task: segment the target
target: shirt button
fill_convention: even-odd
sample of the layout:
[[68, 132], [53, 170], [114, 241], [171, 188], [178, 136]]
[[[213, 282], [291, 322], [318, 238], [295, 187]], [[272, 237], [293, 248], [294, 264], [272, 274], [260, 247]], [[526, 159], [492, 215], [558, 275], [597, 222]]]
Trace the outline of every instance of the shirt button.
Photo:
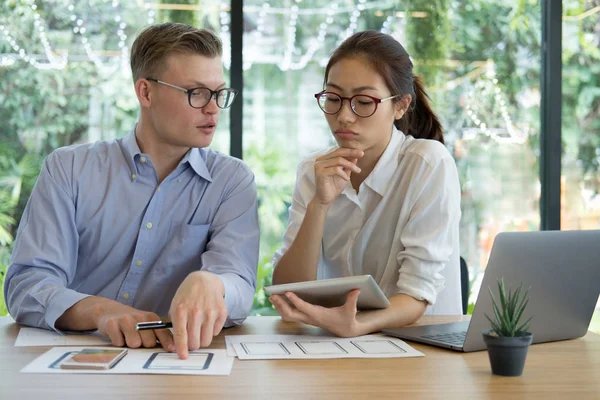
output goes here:
[[135, 173], [131, 175], [131, 177], [134, 181], [137, 177], [137, 176]]
[[145, 163], [147, 159], [144, 157], [140, 157], [140, 161], [143, 163]]
[[160, 192], [161, 188], [161, 186], [158, 186], [156, 190], [158, 192]]
[[181, 181], [181, 180], [179, 177], [177, 180], [177, 183], [180, 183]]
[[147, 229], [151, 229], [153, 225], [151, 224], [153, 223], [149, 222], [146, 224]]
[[126, 292], [123, 296], [124, 299], [127, 300], [129, 299], [129, 294], [127, 293]]
[[139, 259], [136, 263], [136, 264], [138, 267], [143, 265], [143, 262], [140, 260]]

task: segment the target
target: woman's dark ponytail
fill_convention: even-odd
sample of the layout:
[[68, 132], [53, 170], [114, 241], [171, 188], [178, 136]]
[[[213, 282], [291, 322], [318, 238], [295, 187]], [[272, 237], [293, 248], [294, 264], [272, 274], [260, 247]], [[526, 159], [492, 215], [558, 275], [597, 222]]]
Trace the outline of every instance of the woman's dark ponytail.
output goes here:
[[424, 88], [421, 78], [418, 76], [414, 76], [414, 95], [411, 104], [403, 117], [395, 122], [395, 126], [407, 135], [410, 135], [416, 138], [430, 139], [439, 141], [444, 144], [442, 127], [438, 118], [431, 108], [429, 101], [429, 97]]

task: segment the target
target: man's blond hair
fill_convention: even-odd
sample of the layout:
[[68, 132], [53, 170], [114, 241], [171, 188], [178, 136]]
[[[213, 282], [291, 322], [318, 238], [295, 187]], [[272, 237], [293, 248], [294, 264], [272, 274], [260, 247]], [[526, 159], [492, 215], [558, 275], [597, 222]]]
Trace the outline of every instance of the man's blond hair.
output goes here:
[[173, 53], [195, 54], [211, 58], [222, 57], [222, 44], [218, 36], [210, 30], [204, 29], [199, 29], [180, 23], [167, 22], [160, 24], [153, 25], [143, 30], [136, 38], [131, 48], [130, 62], [134, 84], [139, 79], [160, 73], [164, 69], [167, 58]]

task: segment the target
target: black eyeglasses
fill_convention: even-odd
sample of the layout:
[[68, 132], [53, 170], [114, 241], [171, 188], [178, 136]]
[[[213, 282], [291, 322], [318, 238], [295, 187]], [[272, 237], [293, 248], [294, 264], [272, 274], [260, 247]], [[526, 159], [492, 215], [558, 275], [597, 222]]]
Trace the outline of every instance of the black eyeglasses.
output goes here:
[[181, 91], [187, 93], [189, 105], [194, 108], [200, 109], [208, 105], [213, 97], [214, 96], [218, 107], [222, 109], [230, 107], [235, 99], [237, 94], [237, 90], [232, 88], [225, 88], [214, 91], [204, 87], [200, 87], [188, 89], [173, 85], [157, 79], [149, 77], [145, 78], [150, 81], [162, 84]]
[[373, 115], [377, 111], [378, 104], [400, 96], [402, 95], [396, 95], [381, 99], [367, 95], [355, 95], [351, 97], [345, 97], [333, 92], [322, 91], [314, 95], [322, 111], [327, 114], [336, 114], [341, 110], [344, 100], [348, 100], [352, 110], [357, 116], [365, 118]]

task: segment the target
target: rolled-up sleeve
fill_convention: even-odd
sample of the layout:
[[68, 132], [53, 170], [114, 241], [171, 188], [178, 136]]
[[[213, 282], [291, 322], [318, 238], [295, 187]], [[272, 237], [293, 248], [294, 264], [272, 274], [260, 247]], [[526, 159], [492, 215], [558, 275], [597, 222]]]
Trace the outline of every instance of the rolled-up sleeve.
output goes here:
[[74, 277], [77, 263], [78, 234], [75, 222], [75, 210], [70, 179], [71, 175], [64, 168], [57, 151], [47, 157], [25, 209], [20, 223], [5, 282], [4, 294], [9, 312], [18, 323], [41, 328], [54, 329], [56, 320], [69, 308], [87, 296], [67, 288]]
[[404, 171], [410, 174], [416, 200], [412, 207], [409, 219], [400, 237], [404, 250], [397, 254], [397, 260], [399, 267], [399, 278], [397, 284], [398, 292], [407, 294], [418, 300], [426, 300], [430, 306], [435, 303], [437, 295], [444, 287], [444, 278], [441, 273], [451, 257], [458, 242], [458, 227], [461, 213], [460, 208], [460, 187], [456, 167], [452, 158], [448, 155], [433, 165], [423, 161], [412, 163], [412, 170]]
[[228, 318], [224, 326], [229, 326], [242, 323], [248, 315], [252, 307], [256, 285], [256, 281], [260, 235], [259, 231], [257, 205], [257, 191], [253, 175], [246, 165], [241, 164], [232, 178], [231, 189], [225, 194], [224, 198], [217, 211], [211, 227], [210, 238], [206, 250], [202, 255], [203, 270], [214, 273], [222, 280], [225, 290], [225, 301], [228, 312]]

